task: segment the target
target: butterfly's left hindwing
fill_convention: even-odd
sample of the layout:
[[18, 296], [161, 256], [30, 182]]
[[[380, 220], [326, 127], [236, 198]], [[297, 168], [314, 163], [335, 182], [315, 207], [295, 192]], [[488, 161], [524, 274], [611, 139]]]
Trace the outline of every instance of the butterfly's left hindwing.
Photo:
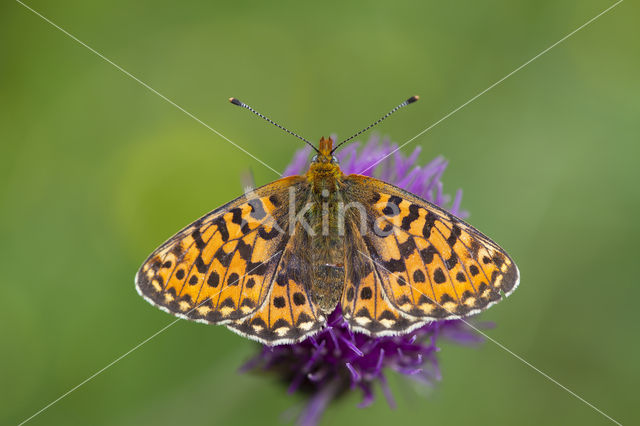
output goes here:
[[[481, 311], [500, 300], [502, 293], [509, 295], [519, 282], [518, 270], [511, 258], [495, 243], [471, 226], [440, 208], [401, 189], [373, 178], [357, 175], [345, 177], [345, 196], [350, 202], [357, 201], [366, 207], [366, 227], [361, 228], [355, 224], [347, 237], [347, 241], [357, 241], [350, 262], [363, 272], [346, 284], [341, 306], [351, 314], [350, 323], [357, 328], [366, 323], [369, 334], [380, 334], [379, 330], [407, 332], [416, 322], [457, 318]], [[376, 292], [378, 286], [381, 290], [381, 297], [391, 308], [391, 314], [398, 313], [409, 320], [410, 324], [400, 323], [397, 317], [387, 321], [388, 326], [380, 319], [372, 315], [373, 310], [378, 310]], [[350, 294], [359, 295], [360, 299], [350, 299]], [[373, 267], [373, 274], [367, 273]]]
[[268, 298], [262, 309], [250, 317], [238, 320], [227, 326], [242, 335], [258, 335], [261, 341], [276, 344], [292, 343], [300, 340], [319, 331], [326, 322], [326, 317], [317, 306], [311, 293], [311, 272], [312, 266], [307, 255], [309, 250], [308, 241], [308, 236], [301, 227], [297, 227], [287, 244], [275, 273], [275, 278]]

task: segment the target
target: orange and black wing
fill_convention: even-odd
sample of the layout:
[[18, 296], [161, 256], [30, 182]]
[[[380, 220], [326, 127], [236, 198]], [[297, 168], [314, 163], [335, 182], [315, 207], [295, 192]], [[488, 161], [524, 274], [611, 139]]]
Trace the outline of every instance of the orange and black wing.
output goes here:
[[302, 227], [296, 227], [287, 244], [280, 261], [276, 269], [273, 282], [267, 302], [255, 313], [249, 317], [237, 320], [227, 326], [231, 329], [245, 336], [260, 336], [260, 341], [271, 345], [292, 343], [303, 339], [319, 331], [326, 322], [326, 317], [317, 306], [309, 292], [311, 288], [311, 273], [312, 266], [308, 255], [309, 249], [309, 237]]
[[307, 187], [303, 177], [288, 177], [252, 191], [202, 217], [172, 237], [149, 256], [136, 275], [136, 289], [147, 301], [176, 316], [205, 323], [226, 324], [250, 338], [270, 344], [282, 333], [282, 322], [265, 320], [263, 325], [259, 320], [250, 322], [253, 326], [239, 328], [236, 324], [261, 317], [263, 310], [281, 305], [280, 294], [283, 290], [299, 309], [292, 323], [304, 330], [315, 330], [318, 320], [309, 304], [295, 304], [300, 298], [301, 284], [290, 280], [283, 286], [273, 284], [282, 272], [290, 236], [288, 230], [289, 192], [304, 192]]
[[350, 223], [346, 229], [346, 233], [349, 237], [345, 243], [345, 284], [340, 303], [343, 315], [352, 330], [375, 336], [396, 335], [406, 333], [425, 324], [428, 320], [403, 315], [399, 310], [390, 303], [384, 292], [382, 275], [377, 272], [375, 262], [369, 255], [359, 228]]
[[[501, 247], [467, 223], [425, 200], [396, 187], [373, 178], [357, 175], [345, 177], [345, 197], [366, 206], [366, 226], [362, 226], [351, 233], [361, 236], [361, 240], [354, 248], [354, 256], [359, 255], [359, 263], [369, 265], [361, 270], [372, 274], [354, 277], [351, 283], [347, 282], [343, 301], [351, 304], [345, 308], [352, 312], [351, 324], [359, 326], [370, 318], [377, 328], [382, 321], [373, 312], [376, 291], [380, 291], [382, 300], [393, 308], [386, 317], [399, 313], [389, 323], [389, 330], [402, 330], [422, 321], [458, 318], [476, 313], [499, 301], [503, 295], [509, 295], [518, 285], [519, 273], [515, 263]], [[412, 321], [408, 326], [399, 322], [400, 316]], [[349, 292], [354, 293], [354, 299], [349, 301]], [[374, 326], [369, 326], [370, 332], [375, 332]]]

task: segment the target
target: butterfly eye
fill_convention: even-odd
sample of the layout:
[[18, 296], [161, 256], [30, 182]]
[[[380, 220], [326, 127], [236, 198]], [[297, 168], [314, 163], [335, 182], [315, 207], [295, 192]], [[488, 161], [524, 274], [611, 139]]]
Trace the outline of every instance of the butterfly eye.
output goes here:
[[317, 154], [313, 156], [311, 160], [313, 162], [317, 162], [318, 158], [318, 155]]
[[336, 156], [332, 156], [332, 160], [330, 161], [333, 163], [337, 163], [335, 164], [339, 163], [339, 161], [337, 157]]

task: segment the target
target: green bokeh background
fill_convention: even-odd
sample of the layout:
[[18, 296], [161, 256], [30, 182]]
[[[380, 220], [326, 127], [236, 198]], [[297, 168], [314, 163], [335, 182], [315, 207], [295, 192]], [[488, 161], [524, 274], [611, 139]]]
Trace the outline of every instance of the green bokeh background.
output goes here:
[[[239, 175], [251, 168], [259, 185], [275, 179], [277, 175], [19, 4], [8, 0], [0, 8], [0, 255], [2, 296], [0, 300], [0, 424], [17, 424], [170, 323], [173, 318], [145, 303], [134, 291], [133, 275], [148, 253], [185, 224], [241, 193]], [[444, 178], [446, 192], [464, 188], [463, 207], [473, 213], [469, 221], [506, 247], [521, 267], [522, 285], [514, 295], [479, 317], [498, 324], [489, 335], [623, 424], [637, 422], [640, 346], [638, 328], [639, 153], [638, 6], [628, 0], [406, 146], [422, 145], [421, 163], [441, 153], [451, 162]], [[557, 1], [299, 2], [46, 1], [31, 0], [26, 3], [278, 171], [283, 170], [300, 142], [227, 103], [229, 95], [243, 100], [314, 141], [333, 132], [346, 137], [413, 93], [422, 99], [377, 129], [403, 143], [614, 3], [605, 0]], [[253, 351], [255, 345], [223, 328], [180, 321], [32, 420], [31, 425], [187, 424], [198, 425], [282, 424], [284, 412], [302, 401], [268, 379], [235, 373]], [[415, 391], [410, 383], [391, 375], [398, 408], [392, 411], [381, 396], [370, 409], [355, 408], [361, 397], [356, 393], [330, 407], [323, 424], [609, 424], [607, 419], [490, 341], [477, 349], [443, 343], [440, 357], [444, 379], [434, 390]]]

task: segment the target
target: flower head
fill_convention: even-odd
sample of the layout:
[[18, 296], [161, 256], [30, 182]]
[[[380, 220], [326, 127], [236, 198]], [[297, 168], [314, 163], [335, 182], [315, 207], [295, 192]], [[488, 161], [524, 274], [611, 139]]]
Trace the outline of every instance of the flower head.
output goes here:
[[[350, 390], [359, 389], [364, 396], [360, 406], [367, 406], [374, 401], [374, 384], [379, 383], [389, 404], [394, 407], [393, 398], [387, 384], [385, 371], [390, 369], [428, 385], [441, 378], [436, 355], [438, 338], [445, 337], [464, 344], [478, 343], [482, 340], [459, 320], [450, 320], [429, 323], [405, 335], [397, 336], [374, 337], [352, 331], [342, 316], [340, 306], [329, 317], [325, 328], [319, 333], [301, 342], [277, 346], [263, 346], [260, 352], [243, 367], [243, 371], [259, 369], [274, 374], [286, 382], [291, 393], [300, 392], [309, 394], [309, 400], [299, 419], [300, 425], [315, 425], [330, 402]], [[374, 135], [362, 148], [357, 142], [349, 145], [337, 153], [342, 171], [346, 174], [356, 173], [373, 176], [402, 188], [447, 209], [457, 217], [464, 217], [468, 214], [460, 209], [462, 191], [458, 190], [453, 198], [443, 193], [441, 178], [447, 166], [447, 161], [438, 156], [425, 166], [415, 165], [421, 148], [417, 147], [408, 157], [396, 150], [397, 145]], [[303, 174], [306, 170], [311, 150], [309, 146], [297, 151], [283, 175]]]

